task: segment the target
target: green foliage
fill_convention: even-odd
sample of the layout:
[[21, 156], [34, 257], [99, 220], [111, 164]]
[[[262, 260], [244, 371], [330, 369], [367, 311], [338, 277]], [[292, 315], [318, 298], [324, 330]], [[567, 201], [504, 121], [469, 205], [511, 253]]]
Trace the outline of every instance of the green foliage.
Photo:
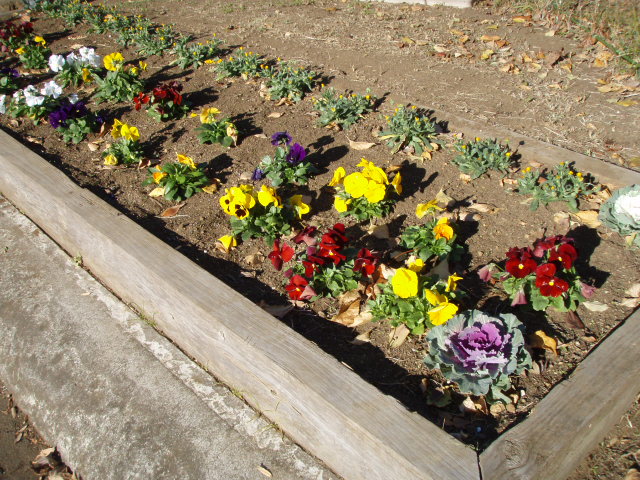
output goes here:
[[29, 43], [18, 49], [17, 52], [19, 56], [19, 59], [25, 69], [43, 69], [48, 67], [48, 58], [51, 54], [51, 50], [47, 47], [40, 44], [33, 44]]
[[[108, 164], [114, 165], [121, 164], [128, 165], [139, 164], [144, 157], [142, 145], [137, 140], [129, 140], [121, 137], [119, 140], [111, 144], [102, 154], [103, 157]], [[111, 158], [110, 154], [116, 159]]]
[[[202, 168], [198, 165], [195, 169], [185, 163], [173, 162], [157, 166], [148, 169], [149, 175], [142, 185], [147, 185], [157, 183], [159, 187], [164, 188], [164, 198], [170, 201], [174, 201], [179, 202], [188, 198], [199, 192], [211, 182]], [[154, 174], [166, 174], [162, 176], [156, 175], [157, 181], [154, 178]]]
[[456, 237], [455, 233], [449, 240], [441, 235], [438, 239], [434, 230], [438, 223], [438, 219], [434, 219], [423, 225], [411, 226], [405, 229], [400, 236], [400, 246], [411, 250], [414, 255], [426, 263], [434, 257], [439, 260], [443, 260], [449, 256], [455, 260], [461, 252], [462, 247], [455, 243]]
[[216, 39], [209, 40], [205, 43], [188, 44], [190, 36], [182, 36], [175, 44], [171, 53], [178, 57], [170, 64], [177, 65], [182, 69], [193, 67], [197, 68], [205, 64], [205, 62], [209, 61], [220, 53], [220, 46], [222, 42]]
[[218, 120], [212, 119], [210, 122], [201, 124], [196, 130], [200, 143], [218, 143], [228, 148], [235, 144], [238, 132], [234, 124], [227, 118]]
[[241, 237], [243, 241], [253, 238], [264, 238], [270, 245], [277, 238], [289, 235], [292, 230], [292, 224], [296, 218], [294, 210], [286, 206], [279, 207], [273, 204], [267, 206], [257, 203], [251, 211], [250, 215], [242, 219], [234, 217], [230, 217], [230, 221], [232, 232], [234, 237]]
[[[329, 296], [336, 298], [346, 292], [354, 290], [358, 288], [359, 282], [362, 278], [362, 273], [354, 270], [355, 259], [351, 259], [338, 265], [332, 263], [316, 270], [310, 283], [315, 292], [320, 296]], [[349, 253], [344, 252], [346, 256]]]
[[532, 195], [533, 199], [530, 206], [531, 210], [536, 210], [540, 204], [544, 205], [556, 201], [566, 201], [572, 210], [577, 211], [579, 199], [596, 192], [600, 189], [592, 183], [590, 175], [585, 175], [573, 169], [573, 165], [562, 162], [549, 171], [540, 171], [527, 166], [518, 182], [518, 193], [526, 195]]
[[333, 88], [326, 88], [319, 99], [313, 98], [314, 109], [319, 112], [320, 116], [318, 122], [320, 126], [340, 127], [347, 129], [361, 118], [366, 113], [373, 109], [375, 98], [370, 95], [370, 90], [367, 89], [366, 95], [350, 94], [337, 94]]
[[631, 245], [640, 248], [640, 185], [636, 184], [616, 190], [608, 200], [601, 206], [599, 216], [600, 221], [606, 226], [622, 235], [627, 237], [627, 242]]
[[94, 97], [95, 100], [98, 104], [105, 101], [116, 102], [132, 101], [135, 96], [144, 89], [144, 84], [139, 78], [139, 71], [127, 67], [114, 71], [108, 71], [104, 79], [97, 76], [94, 77], [98, 85], [98, 88]]
[[396, 153], [402, 149], [407, 149], [417, 157], [426, 158], [430, 158], [430, 153], [438, 147], [438, 143], [436, 140], [437, 132], [436, 125], [429, 117], [426, 113], [414, 106], [409, 108], [399, 105], [391, 116], [385, 116], [387, 123], [385, 129], [378, 134], [379, 138], [387, 141], [387, 145], [392, 149], [392, 153]]
[[512, 164], [512, 154], [506, 146], [502, 146], [495, 139], [480, 139], [479, 137], [469, 142], [465, 142], [460, 140], [455, 143], [454, 148], [460, 153], [451, 161], [464, 173], [470, 175], [472, 179], [476, 179], [490, 170], [497, 170], [504, 174], [508, 173], [509, 169]]
[[56, 129], [63, 137], [63, 141], [67, 143], [71, 142], [77, 144], [85, 139], [86, 135], [97, 130], [98, 128], [98, 123], [93, 115], [89, 115], [81, 118], [74, 118], [66, 120], [66, 126], [62, 125]]
[[298, 144], [292, 145], [282, 145], [277, 147], [273, 157], [269, 156], [264, 157], [258, 167], [258, 171], [269, 179], [274, 188], [281, 185], [302, 184], [307, 184], [309, 177], [317, 172], [315, 166], [309, 162], [304, 160], [306, 153], [301, 154], [303, 160], [294, 159], [291, 154], [292, 148], [296, 151], [300, 150], [304, 152], [304, 148]]
[[382, 200], [378, 202], [369, 202], [366, 197], [362, 196], [363, 197], [354, 198], [346, 192], [339, 192], [335, 195], [344, 200], [348, 205], [348, 210], [340, 213], [342, 217], [351, 215], [359, 221], [368, 220], [375, 218], [383, 218], [390, 214], [393, 210], [397, 201], [395, 198], [390, 198]]
[[305, 93], [311, 91], [315, 83], [316, 72], [307, 69], [288, 62], [280, 61], [277, 66], [277, 70], [273, 71], [267, 81], [268, 92], [270, 99], [276, 101], [282, 99], [287, 99], [293, 102], [297, 102], [301, 101]]
[[261, 56], [252, 52], [245, 52], [244, 47], [240, 47], [234, 54], [230, 55], [225, 59], [219, 59], [215, 68], [218, 73], [217, 79], [220, 80], [229, 77], [241, 77], [244, 79], [254, 78], [267, 75], [269, 74], [269, 68], [265, 65]]
[[17, 90], [19, 86], [16, 76], [9, 71], [8, 73], [0, 74], [0, 94], [10, 94]]

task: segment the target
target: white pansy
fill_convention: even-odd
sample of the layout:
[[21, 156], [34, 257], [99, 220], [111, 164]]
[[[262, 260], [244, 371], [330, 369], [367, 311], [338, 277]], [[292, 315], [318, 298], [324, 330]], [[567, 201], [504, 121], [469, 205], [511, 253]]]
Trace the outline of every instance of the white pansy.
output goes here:
[[86, 47], [81, 47], [79, 50], [80, 56], [83, 62], [84, 63], [94, 67], [98, 68], [102, 65], [102, 61], [101, 57], [95, 53], [95, 49]]
[[619, 215], [625, 215], [633, 219], [635, 222], [640, 223], [640, 195], [631, 195], [624, 195], [619, 197], [614, 206], [613, 210], [614, 214]]
[[66, 60], [67, 63], [71, 66], [72, 66], [81, 60], [80, 59], [74, 52], [71, 52], [71, 53], [67, 55]]
[[5, 103], [6, 95], [0, 95], [0, 114], [5, 114], [6, 112], [6, 107]]
[[65, 60], [63, 56], [61, 55], [54, 55], [56, 54], [49, 56], [49, 62], [48, 60], [49, 67], [53, 72], [57, 73], [61, 71], [65, 64]]
[[26, 105], [30, 107], [38, 106], [43, 104], [45, 97], [37, 94], [38, 92], [36, 88], [32, 85], [30, 85], [23, 90]]
[[53, 79], [44, 85], [40, 92], [41, 94], [47, 96], [52, 97], [55, 99], [59, 97], [62, 94], [63, 90], [61, 86], [57, 84]]
[[75, 104], [78, 102], [79, 98], [77, 94], [70, 94], [68, 97], [68, 99], [71, 104]]

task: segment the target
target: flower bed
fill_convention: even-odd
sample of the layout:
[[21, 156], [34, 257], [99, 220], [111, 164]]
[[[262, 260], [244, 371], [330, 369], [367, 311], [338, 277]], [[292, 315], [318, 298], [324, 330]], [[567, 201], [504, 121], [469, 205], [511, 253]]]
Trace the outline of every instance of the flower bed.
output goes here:
[[[626, 248], [620, 236], [582, 226], [557, 202], [532, 212], [512, 190], [521, 174], [513, 167], [506, 181], [495, 173], [476, 179], [461, 176], [452, 162], [455, 153], [440, 144], [460, 144], [460, 139], [411, 126], [412, 133], [429, 141], [406, 141], [386, 128], [406, 125], [371, 112], [347, 131], [348, 137], [383, 142], [371, 147], [348, 141], [345, 134], [317, 127], [306, 114], [315, 112], [313, 102], [295, 102], [301, 94], [283, 95], [281, 78], [264, 84], [265, 101], [260, 98], [260, 71], [244, 80], [217, 82], [208, 65], [187, 74], [177, 67], [166, 68], [173, 56], [146, 58], [147, 72], [132, 62], [126, 71], [130, 85], [141, 78], [159, 98], [177, 78], [185, 87], [172, 97], [170, 109], [150, 115], [143, 111], [149, 103], [113, 80], [110, 91], [118, 87], [128, 101], [91, 108], [106, 120], [113, 144], [127, 142], [127, 153], [138, 143], [144, 155], [134, 161], [114, 160], [104, 153], [108, 136], [89, 135], [89, 142], [67, 147], [47, 124], [33, 126], [31, 120], [2, 118], [3, 124], [28, 140], [43, 145], [50, 159], [77, 180], [219, 275], [224, 281], [273, 312], [361, 374], [372, 383], [442, 425], [458, 437], [475, 444], [489, 440], [537, 402], [552, 384], [563, 378], [597, 341], [631, 311], [623, 303], [628, 288], [637, 281], [638, 255]], [[427, 349], [421, 333], [445, 323], [456, 313], [471, 308], [514, 313], [521, 319], [534, 360], [526, 376], [514, 377], [503, 402], [491, 408], [475, 389], [469, 398], [435, 371], [428, 371], [422, 362]], [[576, 268], [586, 285], [600, 287], [591, 300], [591, 310], [580, 307], [578, 320], [552, 312], [547, 315], [517, 308], [517, 301], [481, 283], [476, 272], [490, 262], [499, 262], [512, 247], [524, 248], [535, 240], [567, 234], [580, 255]], [[319, 171], [305, 186], [290, 185], [284, 190], [292, 208], [283, 221], [280, 214], [283, 200], [266, 179], [257, 179], [256, 168], [264, 168], [267, 155], [292, 165], [306, 161]], [[276, 266], [290, 260], [291, 232], [313, 225], [320, 232], [338, 232], [328, 244], [321, 235], [317, 252], [302, 251], [313, 270], [293, 272], [287, 279], [266, 261], [268, 255]], [[199, 144], [196, 129], [202, 122], [172, 108], [186, 100], [194, 113], [215, 107], [230, 119], [220, 137], [222, 145], [232, 145], [224, 138], [237, 136], [236, 148]], [[528, 263], [533, 258], [520, 251], [517, 265], [504, 265], [507, 272], [525, 270], [544, 298], [558, 298], [565, 293], [548, 266], [544, 273]], [[416, 298], [420, 287], [421, 319], [430, 318], [427, 324], [410, 320], [372, 323], [366, 314], [368, 304], [382, 321], [403, 300]], [[427, 264], [418, 281], [416, 258], [407, 263], [417, 240], [406, 233], [410, 226], [426, 226], [433, 236], [421, 261]], [[440, 278], [428, 279], [428, 263], [447, 258], [442, 240], [466, 247]], [[305, 290], [321, 268], [344, 265], [353, 262], [338, 281], [335, 273], [324, 285], [338, 284], [336, 288]], [[275, 153], [269, 137], [276, 132], [290, 131], [300, 147]], [[136, 58], [133, 47], [107, 61], [110, 73], [126, 67], [125, 59]], [[44, 37], [62, 29], [59, 20], [40, 19], [36, 24]], [[112, 44], [98, 52], [107, 55], [117, 49], [109, 35], [95, 33], [90, 44]], [[394, 119], [406, 110], [383, 102], [377, 109]], [[192, 172], [201, 172], [198, 182], [177, 191], [181, 178]], [[61, 39], [50, 45], [54, 52], [67, 53], [73, 40]], [[348, 259], [334, 239], [343, 237], [356, 249]], [[452, 276], [466, 296], [457, 301], [445, 295], [451, 291]], [[344, 278], [346, 272], [353, 272], [359, 260], [359, 271], [376, 279]], [[579, 206], [592, 211], [604, 197], [593, 196]], [[246, 218], [267, 218], [270, 211], [274, 221], [247, 224]], [[310, 301], [289, 312], [288, 299]], [[417, 218], [431, 202], [435, 211], [425, 219]], [[397, 295], [384, 307], [379, 305], [386, 295]], [[334, 298], [347, 290], [353, 292], [337, 303]], [[337, 253], [345, 256], [337, 263], [327, 260]], [[383, 131], [377, 138], [368, 134], [374, 127]], [[566, 252], [554, 251], [550, 265]], [[90, 92], [83, 88], [77, 94], [90, 100]], [[307, 83], [294, 68], [303, 91]], [[306, 95], [320, 98], [318, 87]], [[407, 312], [418, 308], [407, 301]], [[76, 34], [83, 35], [86, 27], [79, 26]], [[139, 40], [148, 49], [149, 37]], [[154, 186], [142, 187], [147, 177]], [[177, 179], [167, 186], [168, 175]], [[232, 259], [234, 266], [221, 270]], [[175, 201], [187, 201], [178, 209]], [[279, 180], [295, 178], [282, 174]], [[159, 187], [158, 196], [148, 196]]]

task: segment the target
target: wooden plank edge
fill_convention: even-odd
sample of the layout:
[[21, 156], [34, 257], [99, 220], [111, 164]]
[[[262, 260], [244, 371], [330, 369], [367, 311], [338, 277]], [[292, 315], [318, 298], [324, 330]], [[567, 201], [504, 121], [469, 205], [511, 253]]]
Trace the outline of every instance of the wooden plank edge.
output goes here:
[[402, 479], [474, 480], [479, 478], [476, 453], [425, 419], [407, 410], [394, 399], [384, 395], [336, 360], [228, 287], [89, 192], [77, 186], [44, 159], [1, 132], [0, 137], [0, 191], [72, 255], [81, 255], [84, 264], [114, 292], [152, 317], [162, 331], [219, 378], [242, 393], [246, 400], [278, 425], [295, 441], [322, 460], [337, 473], [348, 479]]
[[565, 480], [606, 435], [633, 403], [640, 391], [640, 309], [630, 316], [584, 359], [567, 379], [555, 386], [552, 390], [531, 412], [528, 418], [499, 437], [480, 456], [481, 477], [488, 480]]
[[508, 139], [512, 148], [518, 147], [518, 152], [523, 156], [525, 166], [527, 161], [537, 161], [549, 167], [553, 167], [561, 162], [574, 163], [577, 169], [583, 172], [591, 173], [599, 183], [610, 185], [617, 188], [634, 184], [640, 184], [640, 172], [607, 162], [601, 159], [584, 155], [574, 151], [535, 139], [500, 126], [493, 126], [487, 123], [467, 119], [457, 115], [441, 110], [435, 110], [433, 115], [437, 120], [448, 121], [450, 131], [460, 131], [469, 137], [477, 137], [495, 138], [502, 142]]

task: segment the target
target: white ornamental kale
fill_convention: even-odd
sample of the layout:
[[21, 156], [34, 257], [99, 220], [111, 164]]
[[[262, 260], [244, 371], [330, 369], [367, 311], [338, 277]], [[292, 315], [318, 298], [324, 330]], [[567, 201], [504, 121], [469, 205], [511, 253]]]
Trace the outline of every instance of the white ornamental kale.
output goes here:
[[49, 67], [52, 72], [57, 73], [61, 71], [65, 65], [65, 60], [63, 56], [61, 55], [55, 55], [55, 54], [50, 56], [48, 61]]
[[615, 191], [612, 195], [601, 207], [599, 217], [600, 221], [609, 228], [627, 237], [630, 244], [640, 247], [640, 185], [632, 185]]
[[511, 401], [503, 392], [511, 387], [510, 375], [522, 373], [526, 369], [531, 367], [531, 358], [524, 345], [524, 327], [513, 314], [503, 314], [495, 318], [477, 310], [471, 310], [455, 316], [446, 323], [433, 328], [426, 337], [430, 351], [423, 361], [429, 369], [439, 369], [445, 378], [458, 384], [461, 394], [487, 395], [487, 402], [503, 401], [507, 404]]

